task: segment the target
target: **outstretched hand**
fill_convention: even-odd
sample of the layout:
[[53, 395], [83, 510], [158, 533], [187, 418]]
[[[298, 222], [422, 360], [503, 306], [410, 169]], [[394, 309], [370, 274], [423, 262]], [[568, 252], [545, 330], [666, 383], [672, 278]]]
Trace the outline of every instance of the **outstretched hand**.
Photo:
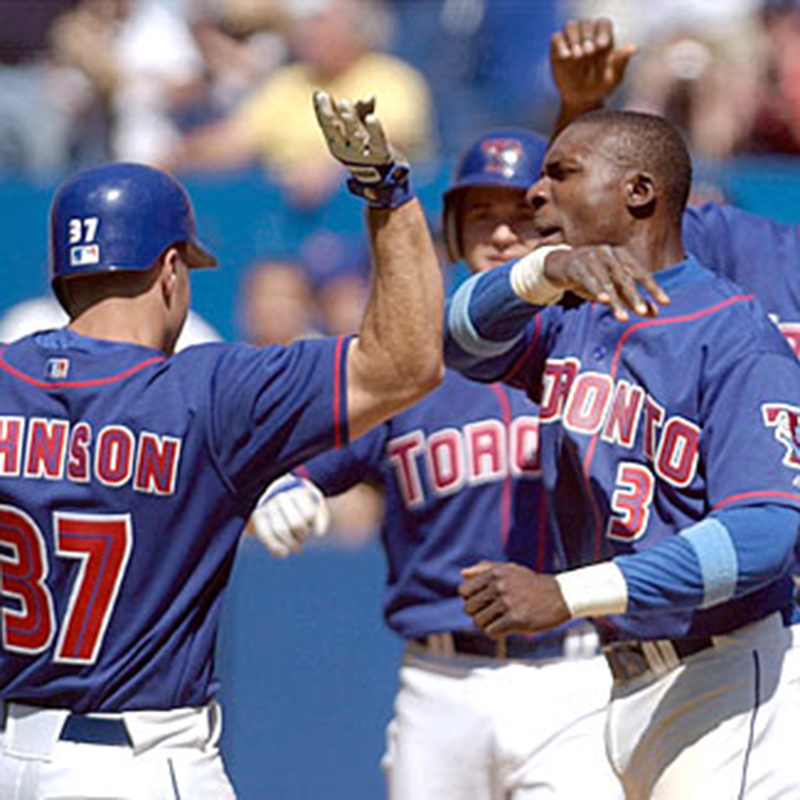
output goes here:
[[472, 618], [475, 625], [491, 636], [496, 637], [512, 634], [527, 634], [548, 630], [561, 624], [570, 618], [570, 614], [561, 594], [557, 581], [552, 575], [538, 574], [523, 566], [512, 563], [498, 563], [483, 561], [461, 571], [463, 581], [459, 588], [459, 593], [464, 601], [464, 609]]
[[636, 46], [630, 43], [617, 47], [614, 41], [613, 25], [610, 19], [600, 18], [595, 20], [572, 20], [566, 23], [563, 29], [552, 35], [550, 52], [552, 75], [563, 105], [584, 111], [600, 107], [622, 81], [629, 62], [636, 51]]
[[635, 259], [625, 249], [608, 245], [590, 245], [551, 253], [547, 256], [544, 272], [547, 279], [552, 285], [573, 293], [585, 299], [608, 305], [619, 322], [628, 322], [631, 312], [641, 317], [652, 317], [657, 315], [659, 306], [669, 305], [670, 298], [660, 286], [648, 266]]
[[412, 198], [408, 183], [409, 168], [406, 161], [389, 144], [381, 123], [375, 113], [375, 98], [371, 97], [353, 102], [347, 99], [336, 100], [326, 92], [319, 90], [313, 96], [316, 115], [331, 154], [348, 169], [352, 176], [348, 185], [352, 192], [381, 207], [397, 207]]

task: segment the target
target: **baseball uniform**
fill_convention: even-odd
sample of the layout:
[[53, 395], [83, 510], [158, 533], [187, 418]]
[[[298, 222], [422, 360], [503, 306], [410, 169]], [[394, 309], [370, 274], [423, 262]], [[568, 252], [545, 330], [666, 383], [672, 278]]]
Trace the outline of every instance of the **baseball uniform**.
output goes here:
[[0, 352], [0, 392], [4, 399], [0, 428], [0, 549], [3, 653], [0, 662], [0, 694], [4, 708], [0, 773], [0, 797], [52, 797], [221, 798], [233, 796], [218, 753], [219, 720], [213, 650], [222, 599], [241, 531], [264, 483], [311, 454], [347, 439], [344, 360], [349, 340], [320, 340], [264, 349], [241, 345], [211, 344], [191, 348], [171, 358], [143, 346], [93, 339], [64, 328], [23, 338]]
[[788, 573], [797, 530], [800, 375], [791, 352], [756, 300], [733, 283], [715, 276], [691, 258], [654, 275], [672, 301], [656, 318], [617, 322], [608, 307], [587, 302], [571, 309], [553, 305], [538, 312], [520, 301], [509, 287], [510, 266], [470, 280], [457, 292], [449, 309], [447, 361], [474, 378], [490, 381], [502, 378], [540, 401], [541, 465], [553, 524], [567, 563], [572, 567], [614, 557], [628, 587], [628, 613], [603, 619], [603, 638], [616, 679], [607, 731], [609, 753], [631, 797], [747, 796], [758, 797], [790, 796], [800, 788], [800, 768], [790, 760], [776, 765], [775, 750], [800, 720], [792, 684], [797, 678], [796, 659], [783, 657], [791, 642], [792, 583]]

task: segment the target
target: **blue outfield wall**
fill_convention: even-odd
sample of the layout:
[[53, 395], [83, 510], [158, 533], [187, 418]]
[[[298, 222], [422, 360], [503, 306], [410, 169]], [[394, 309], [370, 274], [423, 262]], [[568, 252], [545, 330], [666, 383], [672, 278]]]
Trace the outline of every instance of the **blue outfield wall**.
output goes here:
[[[238, 557], [227, 600], [218, 653], [225, 726], [222, 747], [241, 800], [371, 800], [385, 797], [380, 767], [385, 725], [390, 717], [402, 647], [400, 641], [384, 628], [379, 610], [385, 569], [378, 543], [355, 552], [316, 547], [287, 562], [273, 559], [251, 541], [245, 541]], [[318, 223], [358, 236], [362, 231], [362, 208], [356, 200], [344, 195], [331, 212], [316, 217], [287, 211], [259, 173], [245, 173], [225, 182], [201, 175], [186, 180], [195, 199], [201, 236], [220, 257], [222, 270], [195, 275], [193, 306], [227, 338], [237, 337], [236, 303], [239, 277], [254, 258], [289, 254], [296, 240]], [[47, 292], [46, 218], [52, 187], [7, 180], [0, 183], [0, 213], [3, 248], [0, 269], [0, 313], [21, 300]], [[787, 221], [800, 221], [800, 161], [753, 159], [726, 165], [725, 172], [703, 170], [721, 183], [732, 201], [749, 210]], [[437, 165], [415, 171], [416, 186], [435, 224], [440, 212], [439, 197], [451, 165]]]

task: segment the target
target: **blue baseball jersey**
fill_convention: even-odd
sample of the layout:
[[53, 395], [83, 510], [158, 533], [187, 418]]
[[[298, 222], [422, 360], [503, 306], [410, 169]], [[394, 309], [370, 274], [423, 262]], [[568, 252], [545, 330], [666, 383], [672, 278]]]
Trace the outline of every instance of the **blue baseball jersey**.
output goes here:
[[215, 695], [214, 647], [222, 597], [242, 529], [265, 484], [313, 454], [346, 441], [345, 339], [301, 342], [283, 349], [214, 343], [187, 349], [172, 357], [140, 346], [90, 339], [66, 329], [27, 336], [0, 353], [0, 615], [1, 626], [0, 695], [5, 700], [91, 712], [200, 706]]
[[352, 442], [347, 448], [324, 454], [303, 465], [302, 472], [329, 494], [337, 494], [364, 480], [383, 485], [386, 507], [380, 535], [389, 566], [384, 604], [384, 617], [391, 628], [406, 638], [473, 627], [458, 594], [461, 569], [482, 559], [512, 560], [543, 572], [554, 568], [553, 538], [547, 535], [538, 459], [538, 410], [522, 392], [499, 384], [487, 385], [471, 382], [449, 369], [441, 386], [420, 402]]
[[698, 208], [689, 208], [684, 215], [683, 236], [686, 249], [704, 265], [721, 275], [729, 278], [756, 296], [787, 339], [795, 354], [800, 357], [800, 232], [797, 225], [779, 222], [743, 211], [732, 206], [710, 203]]
[[[571, 567], [650, 549], [722, 509], [769, 504], [798, 508], [800, 497], [800, 371], [786, 343], [754, 297], [726, 279], [715, 276], [691, 259], [655, 275], [672, 300], [657, 318], [618, 323], [605, 305], [585, 303], [572, 309], [554, 306], [541, 310], [520, 334], [501, 342], [482, 338], [487, 310], [460, 333], [450, 324], [448, 359], [473, 377], [491, 381], [501, 376], [540, 402], [541, 464], [552, 520]], [[631, 613], [610, 620], [622, 635], [637, 639], [721, 634], [791, 605], [792, 581], [785, 573], [754, 591], [708, 608], [687, 607]], [[475, 284], [462, 289], [461, 303], [473, 292]], [[670, 575], [663, 575], [664, 592], [669, 595]], [[495, 282], [508, 279], [498, 273]]]

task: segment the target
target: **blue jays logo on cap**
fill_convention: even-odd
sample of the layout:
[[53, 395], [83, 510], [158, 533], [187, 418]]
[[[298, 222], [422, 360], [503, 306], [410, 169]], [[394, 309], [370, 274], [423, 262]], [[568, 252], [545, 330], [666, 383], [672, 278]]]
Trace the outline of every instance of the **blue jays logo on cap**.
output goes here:
[[782, 464], [800, 470], [800, 408], [780, 403], [767, 403], [762, 405], [762, 413], [765, 425], [774, 429], [774, 434], [777, 440], [785, 446], [786, 451]]
[[485, 159], [485, 170], [509, 177], [514, 176], [520, 161], [524, 156], [523, 144], [518, 140], [511, 138], [498, 138], [485, 140], [480, 146]]

